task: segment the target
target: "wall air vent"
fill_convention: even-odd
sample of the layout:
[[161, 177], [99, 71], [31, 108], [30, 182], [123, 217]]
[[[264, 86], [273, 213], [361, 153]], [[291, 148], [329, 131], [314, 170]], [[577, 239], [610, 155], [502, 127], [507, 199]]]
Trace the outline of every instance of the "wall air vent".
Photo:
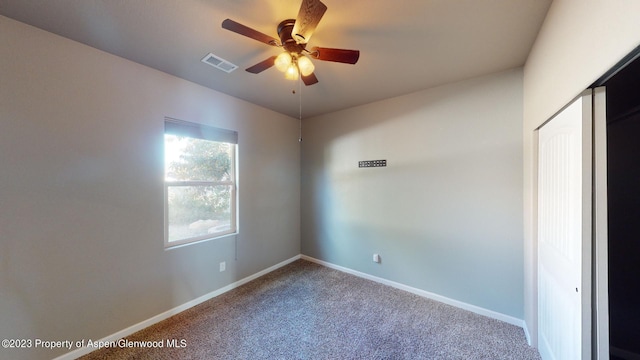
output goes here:
[[214, 67], [225, 72], [230, 73], [239, 67], [238, 66], [211, 53], [207, 54], [201, 61]]
[[359, 161], [359, 163], [358, 164], [360, 168], [377, 167], [386, 167], [387, 165], [387, 160], [367, 160], [365, 161]]

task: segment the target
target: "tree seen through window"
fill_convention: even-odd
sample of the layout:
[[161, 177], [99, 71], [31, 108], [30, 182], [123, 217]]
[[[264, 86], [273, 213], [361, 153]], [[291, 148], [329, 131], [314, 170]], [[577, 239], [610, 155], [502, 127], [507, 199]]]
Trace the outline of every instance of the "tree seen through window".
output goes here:
[[230, 232], [232, 228], [233, 208], [232, 204], [234, 188], [233, 159], [234, 144], [207, 140], [169, 134], [165, 134], [165, 179], [167, 187], [168, 227], [168, 241], [173, 242], [188, 239], [200, 239]]

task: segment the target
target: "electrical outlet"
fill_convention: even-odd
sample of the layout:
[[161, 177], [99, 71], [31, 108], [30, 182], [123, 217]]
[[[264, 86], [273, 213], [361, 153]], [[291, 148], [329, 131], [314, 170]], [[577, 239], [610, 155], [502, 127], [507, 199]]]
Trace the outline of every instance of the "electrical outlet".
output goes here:
[[373, 254], [373, 261], [377, 263], [380, 263], [381, 262], [380, 255], [376, 253], [377, 254]]
[[226, 262], [222, 261], [224, 262], [220, 262], [219, 267], [219, 271], [222, 272], [226, 270]]

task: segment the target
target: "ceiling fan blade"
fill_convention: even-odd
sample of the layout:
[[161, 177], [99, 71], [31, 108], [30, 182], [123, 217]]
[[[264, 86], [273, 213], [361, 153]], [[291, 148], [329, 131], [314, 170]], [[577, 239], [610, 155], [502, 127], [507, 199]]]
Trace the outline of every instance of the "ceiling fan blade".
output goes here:
[[272, 46], [278, 46], [278, 40], [272, 37], [229, 19], [225, 19], [222, 23], [222, 28], [256, 40]]
[[264, 71], [273, 66], [274, 62], [275, 62], [277, 57], [273, 56], [256, 64], [249, 68], [247, 68], [247, 71], [253, 74], [258, 74]]
[[310, 55], [316, 59], [324, 61], [328, 61], [353, 64], [357, 63], [360, 54], [359, 50], [336, 49], [332, 48], [313, 47], [310, 53]]
[[314, 73], [309, 74], [311, 75], [305, 76], [301, 76], [302, 80], [306, 86], [309, 86], [319, 82], [318, 81], [318, 80]]
[[303, 0], [291, 34], [292, 36], [298, 44], [306, 44], [309, 40], [312, 34], [316, 28], [327, 8], [320, 0]]
[[255, 74], [257, 74], [273, 66], [276, 58], [276, 56], [273, 56], [261, 62], [246, 69], [246, 71]]

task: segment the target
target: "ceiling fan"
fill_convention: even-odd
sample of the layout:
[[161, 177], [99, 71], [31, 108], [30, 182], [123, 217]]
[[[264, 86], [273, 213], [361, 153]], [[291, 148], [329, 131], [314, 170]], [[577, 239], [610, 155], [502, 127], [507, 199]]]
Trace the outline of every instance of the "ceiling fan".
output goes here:
[[318, 60], [354, 64], [359, 60], [359, 50], [354, 50], [314, 47], [310, 50], [306, 49], [307, 44], [327, 8], [320, 0], [303, 0], [297, 18], [284, 20], [277, 27], [279, 40], [227, 18], [222, 23], [223, 28], [272, 46], [284, 48], [284, 52], [277, 56], [272, 56], [246, 69], [250, 73], [257, 74], [275, 65], [279, 70], [284, 72], [287, 79], [296, 80], [301, 77], [306, 86], [319, 82], [314, 73], [314, 66], [309, 57]]

